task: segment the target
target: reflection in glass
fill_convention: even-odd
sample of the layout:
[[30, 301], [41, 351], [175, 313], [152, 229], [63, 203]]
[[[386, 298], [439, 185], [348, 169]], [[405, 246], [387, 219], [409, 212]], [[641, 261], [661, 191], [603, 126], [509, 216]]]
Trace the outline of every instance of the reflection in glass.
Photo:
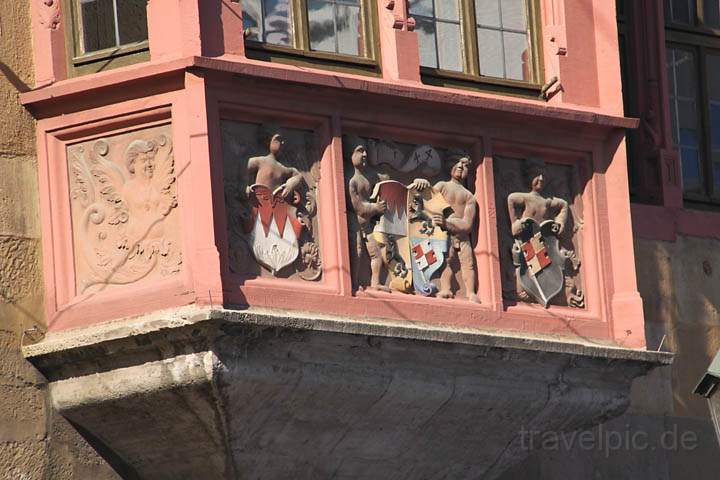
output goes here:
[[463, 72], [463, 56], [460, 21], [460, 9], [459, 0], [410, 0], [409, 5], [410, 14], [415, 18], [420, 51], [420, 62], [422, 66], [426, 67], [459, 72]]
[[363, 38], [360, 18], [361, 12], [360, 0], [308, 0], [308, 15], [310, 46], [311, 50], [357, 56], [363, 54], [362, 49]]
[[292, 31], [291, 32], [290, 9], [288, 0], [242, 0], [243, 18], [243, 28], [247, 39], [255, 41], [279, 45], [291, 45]]

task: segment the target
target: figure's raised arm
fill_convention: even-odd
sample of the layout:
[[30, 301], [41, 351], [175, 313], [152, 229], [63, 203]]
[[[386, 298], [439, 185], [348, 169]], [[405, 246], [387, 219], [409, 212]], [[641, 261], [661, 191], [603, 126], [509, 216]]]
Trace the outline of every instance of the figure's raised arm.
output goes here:
[[252, 185], [256, 183], [256, 179], [259, 168], [260, 159], [257, 157], [253, 157], [248, 160], [246, 171], [246, 180], [247, 184], [246, 193], [248, 196]]

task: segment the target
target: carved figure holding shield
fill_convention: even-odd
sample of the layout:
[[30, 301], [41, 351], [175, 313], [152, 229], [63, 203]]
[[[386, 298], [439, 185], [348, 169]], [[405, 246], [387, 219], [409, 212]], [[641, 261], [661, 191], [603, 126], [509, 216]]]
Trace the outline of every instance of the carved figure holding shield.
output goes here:
[[565, 258], [561, 255], [558, 244], [558, 238], [564, 231], [569, 209], [567, 201], [560, 198], [543, 196], [542, 192], [545, 185], [545, 162], [541, 159], [528, 159], [526, 166], [526, 175], [530, 188], [529, 192], [515, 192], [508, 195], [508, 208], [512, 234], [514, 239], [513, 256], [516, 272], [518, 294], [522, 300], [529, 295], [545, 306], [564, 288], [564, 269]]
[[269, 140], [268, 145], [269, 153], [264, 156], [249, 158], [247, 166], [247, 177], [249, 185], [246, 192], [252, 208], [252, 214], [246, 226], [250, 245], [257, 261], [271, 271], [273, 275], [277, 275], [279, 271], [291, 264], [297, 259], [300, 250], [298, 243], [302, 228], [297, 216], [296, 207], [301, 201], [300, 195], [297, 191], [303, 181], [303, 177], [297, 169], [283, 165], [278, 159], [285, 141], [282, 135], [275, 130], [263, 129], [265, 140]]
[[356, 236], [356, 247], [352, 256], [353, 264], [351, 268], [353, 275], [353, 284], [358, 285], [359, 281], [357, 279], [360, 260], [366, 253], [370, 259], [371, 276], [370, 288], [382, 291], [390, 292], [390, 289], [381, 283], [381, 275], [384, 265], [380, 246], [372, 234], [375, 219], [379, 216], [384, 214], [387, 208], [386, 202], [382, 200], [375, 202], [370, 199], [376, 184], [380, 181], [387, 180], [387, 176], [367, 172], [367, 150], [362, 143], [355, 141], [351, 156], [351, 161], [355, 172], [348, 183], [348, 193], [358, 225]]
[[467, 298], [471, 302], [480, 303], [476, 290], [475, 273], [475, 260], [470, 238], [477, 214], [477, 205], [473, 194], [466, 188], [465, 184], [472, 161], [469, 155], [460, 151], [450, 151], [445, 164], [449, 168], [450, 180], [438, 182], [434, 188], [439, 191], [451, 207], [453, 212], [447, 217], [440, 214], [433, 214], [433, 224], [450, 233], [450, 242], [447, 263], [440, 276], [440, 290], [436, 296], [443, 298], [453, 298], [452, 279], [458, 269], [461, 273]]

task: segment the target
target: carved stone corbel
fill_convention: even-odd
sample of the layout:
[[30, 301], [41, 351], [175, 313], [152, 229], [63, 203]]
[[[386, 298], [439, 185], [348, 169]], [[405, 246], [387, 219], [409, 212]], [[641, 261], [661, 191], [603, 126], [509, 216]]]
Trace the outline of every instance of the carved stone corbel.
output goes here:
[[416, 25], [415, 19], [409, 16], [409, 12], [407, 0], [387, 0], [385, 4], [386, 9], [392, 12], [394, 20], [393, 27], [395, 29], [409, 31], [413, 31]]
[[41, 25], [50, 30], [56, 30], [59, 28], [61, 19], [60, 0], [38, 0], [39, 8], [38, 7], [39, 17], [39, 21]]

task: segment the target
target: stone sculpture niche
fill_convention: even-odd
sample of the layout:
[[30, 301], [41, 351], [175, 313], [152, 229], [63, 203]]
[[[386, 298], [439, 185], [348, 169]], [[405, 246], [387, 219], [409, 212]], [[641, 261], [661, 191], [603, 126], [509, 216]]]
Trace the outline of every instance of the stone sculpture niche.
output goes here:
[[295, 129], [281, 129], [275, 125], [223, 121], [221, 125], [224, 164], [225, 192], [229, 246], [229, 262], [231, 271], [246, 276], [270, 276], [315, 281], [320, 279], [322, 272], [317, 217], [317, 184], [319, 180], [321, 156], [316, 135], [312, 132]]
[[477, 206], [474, 195], [467, 187], [474, 162], [466, 152], [438, 149], [428, 145], [411, 145], [347, 135], [343, 140], [349, 215], [352, 280], [354, 288], [445, 298], [460, 298], [478, 303], [475, 262], [471, 239], [472, 232], [476, 230]]
[[[503, 295], [506, 300], [540, 304], [544, 306], [557, 305], [584, 308], [585, 303], [582, 285], [581, 262], [578, 254], [579, 238], [578, 232], [582, 225], [581, 215], [582, 207], [576, 168], [562, 165], [547, 165], [542, 159], [534, 158], [523, 160], [495, 157], [495, 179], [498, 210], [498, 219], [503, 279]], [[507, 211], [500, 208], [503, 204], [507, 205]]]
[[77, 294], [93, 292], [119, 285], [133, 284], [142, 280], [161, 279], [179, 273], [182, 263], [175, 169], [170, 124], [89, 141], [69, 146], [67, 150]]

